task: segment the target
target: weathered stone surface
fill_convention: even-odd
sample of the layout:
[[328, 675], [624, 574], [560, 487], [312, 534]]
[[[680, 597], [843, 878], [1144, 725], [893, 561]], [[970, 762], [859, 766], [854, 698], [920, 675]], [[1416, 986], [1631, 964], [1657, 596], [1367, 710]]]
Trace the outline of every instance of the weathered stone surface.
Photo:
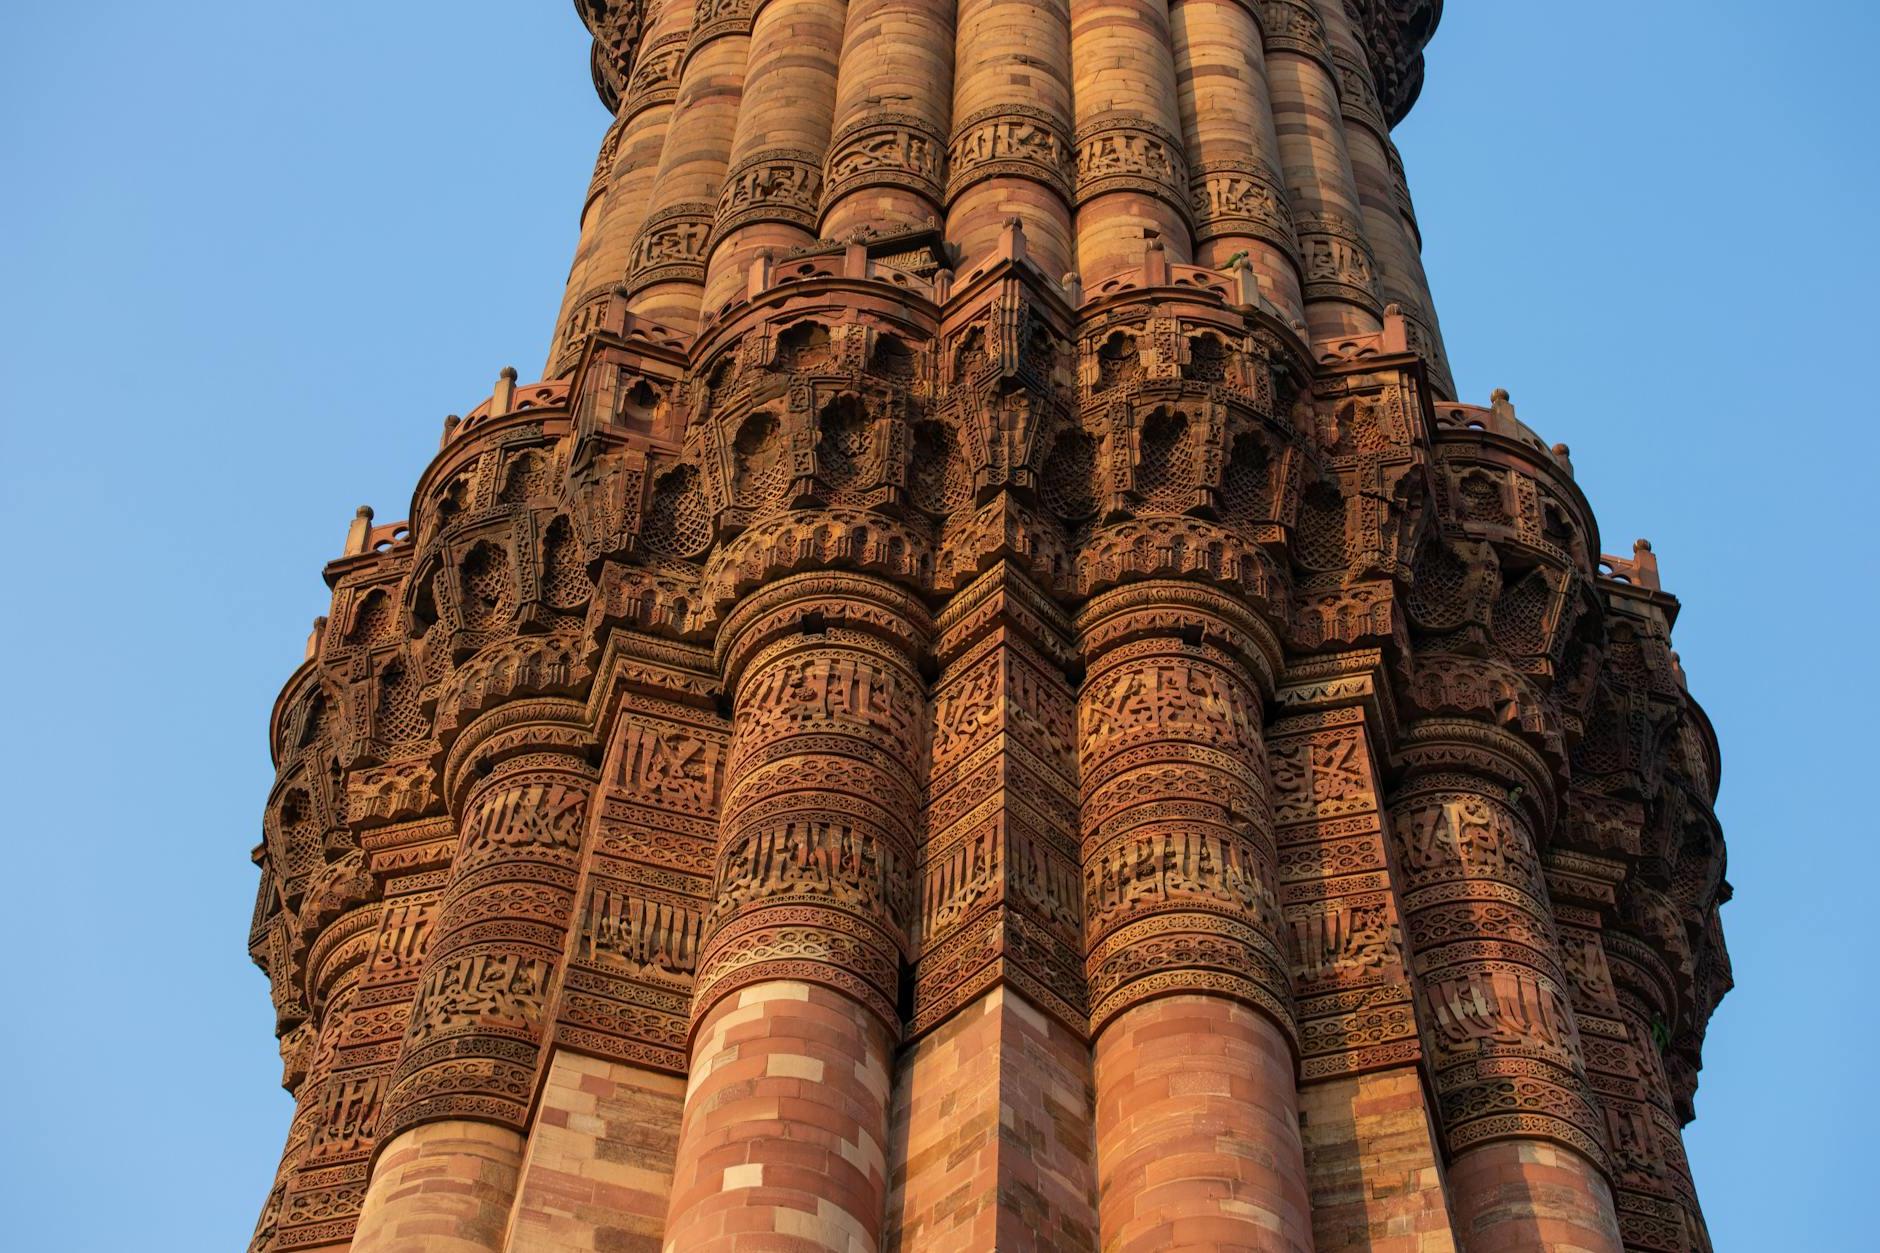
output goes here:
[[1485, 407], [1455, 401], [1391, 126], [1416, 95], [1434, 0], [581, 0], [599, 92], [616, 115], [598, 160], [545, 379], [502, 374], [489, 400], [448, 424], [405, 523], [354, 518], [305, 661], [277, 701], [251, 953], [269, 976], [295, 1119], [252, 1249], [457, 1250], [1323, 1250], [1708, 1249], [1679, 1129], [1690, 1116], [1706, 1021], [1729, 984], [1716, 742], [1669, 645], [1676, 610], [1648, 544], [1607, 557], [1563, 446], [1542, 443], [1499, 391]]

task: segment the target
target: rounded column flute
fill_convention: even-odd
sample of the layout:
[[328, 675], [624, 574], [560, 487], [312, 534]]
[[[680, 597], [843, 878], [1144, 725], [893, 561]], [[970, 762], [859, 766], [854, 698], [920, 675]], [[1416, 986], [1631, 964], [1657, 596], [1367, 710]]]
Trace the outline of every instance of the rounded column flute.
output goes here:
[[445, 796], [459, 819], [459, 840], [397, 1064], [382, 1108], [377, 1155], [352, 1248], [357, 1253], [493, 1253], [501, 1249], [518, 1175], [540, 1059], [546, 1005], [558, 976], [574, 900], [586, 813], [595, 777], [583, 703], [570, 699], [515, 701], [484, 714], [466, 728], [446, 759]]
[[887, 1192], [888, 1105], [901, 967], [905, 959], [925, 732], [925, 689], [912, 661], [927, 637], [925, 610], [910, 595], [868, 576], [831, 574], [788, 577], [747, 598], [727, 619], [719, 639], [734, 715], [714, 895], [695, 991], [691, 1065], [666, 1232], [666, 1248], [704, 1251], [786, 1247], [845, 1251], [880, 1247]]
[[1298, 1120], [1293, 1019], [1275, 879], [1276, 851], [1261, 723], [1279, 649], [1271, 632], [1233, 599], [1194, 584], [1149, 582], [1126, 585], [1094, 597], [1079, 619], [1080, 645], [1088, 670], [1078, 701], [1087, 972], [1092, 1011], [1100, 1246], [1119, 1253], [1208, 1244], [1301, 1253], [1312, 1249], [1311, 1218]]
[[1534, 833], [1552, 821], [1552, 782], [1543, 760], [1515, 736], [1498, 728], [1470, 721], [1429, 719], [1412, 726], [1399, 750], [1408, 772], [1389, 806], [1393, 856], [1440, 1115], [1451, 1155], [1447, 1181], [1456, 1230], [1469, 1233], [1468, 1253], [1499, 1253], [1558, 1247], [1617, 1253], [1621, 1247], [1606, 1162], [1603, 1119], [1588, 1088], [1581, 1045]]

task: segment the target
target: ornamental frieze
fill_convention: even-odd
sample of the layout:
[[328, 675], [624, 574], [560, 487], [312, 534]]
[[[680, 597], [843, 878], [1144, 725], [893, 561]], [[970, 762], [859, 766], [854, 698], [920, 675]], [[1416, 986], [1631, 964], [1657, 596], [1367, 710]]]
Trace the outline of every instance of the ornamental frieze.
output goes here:
[[1382, 312], [1382, 298], [1376, 261], [1357, 224], [1342, 217], [1319, 214], [1301, 214], [1295, 220], [1303, 262], [1305, 289], [1308, 299], [1347, 300]]
[[861, 188], [879, 186], [901, 187], [920, 193], [938, 205], [943, 196], [947, 139], [926, 118], [900, 112], [871, 112], [868, 116], [844, 127], [831, 140], [827, 162], [823, 198], [825, 204]]
[[[975, 1231], [1049, 1233], [1078, 1248], [1149, 1247], [1186, 1228], [1233, 1246], [1329, 1247], [1386, 1230], [1428, 1245], [1706, 1251], [1683, 1142], [1708, 1015], [1729, 985], [1716, 744], [1671, 649], [1672, 599], [1649, 544], [1606, 557], [1567, 453], [1519, 421], [1505, 391], [1479, 406], [1454, 401], [1400, 156], [1387, 133], [1419, 86], [1432, 0], [1283, 0], [1097, 24], [1021, 3], [941, 15], [852, 7], [840, 46], [784, 48], [805, 23], [839, 25], [839, 1], [762, 13], [763, 0], [580, 1], [613, 124], [601, 141], [546, 378], [523, 386], [513, 368], [444, 432], [405, 523], [357, 512], [325, 577], [333, 598], [275, 711], [248, 950], [266, 972], [294, 1114], [251, 1249], [381, 1252], [395, 1230], [499, 1242], [692, 1248], [717, 1240], [726, 1196], [750, 1231], [908, 1253], [971, 1196]], [[714, 246], [768, 257], [704, 286]], [[1562, 1235], [1504, 1197], [1541, 1185]], [[1172, 72], [1112, 81], [1130, 46]], [[687, 182], [647, 193], [663, 145]], [[475, 1214], [461, 1192], [412, 1181], [476, 1179]]]
[[770, 221], [788, 223], [813, 231], [817, 223], [817, 211], [822, 199], [822, 169], [815, 153], [798, 150], [774, 150], [752, 156], [732, 167], [726, 175], [717, 205], [714, 230], [720, 236], [756, 222]]
[[641, 286], [659, 282], [703, 282], [706, 247], [712, 231], [714, 206], [701, 203], [685, 203], [671, 206], [649, 216], [634, 242], [628, 267], [628, 280], [632, 285]]
[[1139, 192], [1160, 197], [1184, 212], [1188, 211], [1188, 176], [1180, 138], [1160, 126], [1134, 115], [1114, 114], [1091, 119], [1078, 127], [1075, 138], [1076, 197], [1079, 204], [1112, 192]]
[[1196, 165], [1192, 175], [1189, 206], [1195, 225], [1196, 243], [1224, 236], [1247, 236], [1268, 242], [1288, 256], [1297, 257], [1299, 248], [1287, 195], [1278, 173], [1269, 165], [1243, 158], [1216, 158]]
[[1034, 180], [1057, 191], [1067, 203], [1073, 202], [1076, 183], [1076, 166], [1071, 139], [1063, 120], [1042, 109], [1016, 104], [977, 111], [958, 121], [949, 144], [947, 196], [953, 199], [973, 184], [993, 177], [1014, 177]]

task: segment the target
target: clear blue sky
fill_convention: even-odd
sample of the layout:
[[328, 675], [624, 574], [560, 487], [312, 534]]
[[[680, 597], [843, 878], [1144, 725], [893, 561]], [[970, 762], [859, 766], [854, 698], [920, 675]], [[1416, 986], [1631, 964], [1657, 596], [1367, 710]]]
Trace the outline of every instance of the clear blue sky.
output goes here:
[[[399, 519], [447, 414], [476, 404], [504, 364], [540, 369], [604, 115], [590, 91], [584, 38], [568, 0], [259, 4], [212, 0], [27, 4], [0, 13], [0, 348], [14, 396], [0, 425], [0, 524], [6, 537], [0, 773], [7, 890], [0, 939], [15, 966], [1, 1031], [0, 1242], [21, 1250], [237, 1250], [246, 1241], [286, 1130], [265, 985], [243, 953], [268, 765], [268, 709], [327, 599], [319, 575], [360, 502]], [[1450, 0], [1421, 103], [1399, 132], [1427, 241], [1426, 257], [1464, 399], [1506, 386], [1529, 424], [1570, 446], [1612, 552], [1648, 535], [1685, 610], [1676, 645], [1724, 743], [1723, 813], [1737, 898], [1724, 912], [1739, 985], [1715, 1018], [1689, 1146], [1719, 1251], [1866, 1249], [1875, 1123], [1873, 978], [1875, 667], [1875, 425], [1876, 150], [1871, 86], [1880, 10], [1854, 0], [1781, 6], [1739, 0]]]

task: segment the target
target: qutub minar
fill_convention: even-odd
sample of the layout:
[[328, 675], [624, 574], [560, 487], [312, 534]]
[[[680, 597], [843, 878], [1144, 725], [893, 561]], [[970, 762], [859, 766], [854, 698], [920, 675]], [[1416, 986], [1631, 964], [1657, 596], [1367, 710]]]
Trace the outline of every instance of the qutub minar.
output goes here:
[[360, 512], [327, 576], [334, 600], [276, 706], [252, 953], [270, 976], [294, 1121], [252, 1248], [377, 1253], [1088, 1250], [1707, 1250], [1683, 1145], [1708, 1015], [1732, 982], [1717, 909], [1730, 895], [1715, 812], [1719, 749], [1669, 646], [1676, 610], [1648, 544], [1608, 557], [1563, 445], [1543, 442], [1498, 391], [1486, 408], [1455, 400], [1391, 127], [1417, 95], [1439, 0], [580, 0], [600, 96], [611, 110], [544, 379], [503, 371], [491, 398], [445, 427], [403, 523]]

